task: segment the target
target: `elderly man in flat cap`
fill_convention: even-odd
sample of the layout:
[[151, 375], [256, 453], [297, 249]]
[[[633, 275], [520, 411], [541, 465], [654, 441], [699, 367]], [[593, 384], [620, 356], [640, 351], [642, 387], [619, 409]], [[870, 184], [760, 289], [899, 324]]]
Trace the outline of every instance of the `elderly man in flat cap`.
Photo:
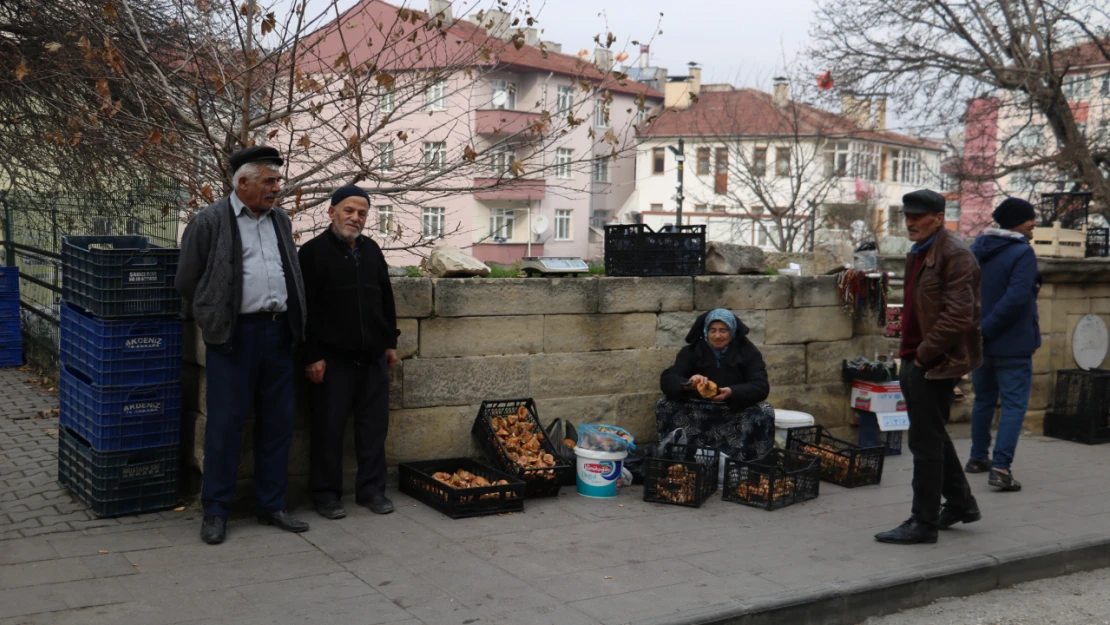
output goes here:
[[284, 503], [288, 484], [288, 456], [293, 430], [293, 345], [303, 340], [306, 309], [303, 284], [289, 217], [274, 205], [281, 188], [282, 157], [274, 148], [259, 145], [230, 155], [234, 192], [199, 212], [183, 232], [176, 286], [201, 331], [206, 345], [207, 403], [202, 499], [204, 514], [200, 538], [209, 545], [224, 542], [231, 501], [235, 493], [243, 428], [252, 404], [256, 415], [253, 430], [257, 521], [291, 532], [306, 532], [310, 525], [291, 516]]
[[[915, 243], [907, 258], [900, 356], [902, 365], [900, 380], [910, 419], [909, 446], [914, 461], [912, 517], [896, 529], [875, 535], [877, 541], [896, 544], [936, 543], [939, 529], [947, 529], [958, 523], [971, 523], [979, 520], [981, 515], [946, 428], [957, 380], [979, 367], [983, 362], [980, 328], [980, 269], [969, 247], [955, 234], [950, 234], [944, 225], [945, 199], [929, 189], [907, 193], [902, 199], [909, 239]], [[941, 508], [942, 494], [946, 504]]]
[[377, 243], [362, 234], [370, 208], [370, 196], [357, 186], [349, 185], [335, 190], [328, 210], [331, 226], [301, 247], [300, 260], [305, 279], [308, 316], [305, 352], [306, 372], [313, 386], [309, 495], [318, 513], [326, 519], [342, 519], [346, 513], [341, 502], [343, 490], [342, 464], [344, 432], [347, 419], [354, 414], [354, 449], [358, 467], [355, 482], [355, 502], [378, 514], [388, 514], [395, 508], [385, 495], [386, 477], [385, 442], [389, 417], [389, 370], [395, 364], [398, 333], [394, 298], [385, 258]]

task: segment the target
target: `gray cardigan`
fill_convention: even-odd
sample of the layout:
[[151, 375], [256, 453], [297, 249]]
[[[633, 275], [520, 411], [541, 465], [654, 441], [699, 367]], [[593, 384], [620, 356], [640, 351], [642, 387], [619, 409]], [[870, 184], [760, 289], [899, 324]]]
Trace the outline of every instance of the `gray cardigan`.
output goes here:
[[[228, 351], [242, 301], [242, 242], [229, 197], [225, 197], [199, 212], [185, 228], [182, 238], [175, 287], [184, 299], [187, 314], [195, 319], [202, 332], [205, 343], [215, 351]], [[273, 216], [288, 293], [288, 318], [294, 342], [303, 342], [306, 306], [303, 281], [291, 229], [291, 221], [283, 210], [274, 208]]]

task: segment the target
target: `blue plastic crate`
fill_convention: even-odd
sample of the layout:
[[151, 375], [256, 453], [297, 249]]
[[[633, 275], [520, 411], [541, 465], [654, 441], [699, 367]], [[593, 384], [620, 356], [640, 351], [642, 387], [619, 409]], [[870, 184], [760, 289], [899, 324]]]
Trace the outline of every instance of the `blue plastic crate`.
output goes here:
[[0, 323], [7, 322], [18, 321], [20, 317], [20, 301], [18, 295], [10, 297], [0, 297]]
[[177, 502], [178, 446], [173, 445], [130, 451], [105, 453], [94, 450], [89, 443], [69, 428], [61, 427], [59, 431], [58, 466], [58, 481], [91, 508], [100, 517], [111, 517], [160, 510], [173, 507]]
[[133, 318], [115, 320], [98, 318], [63, 303], [60, 318], [60, 352], [62, 364], [88, 377], [93, 385], [109, 387], [159, 384], [181, 380], [183, 328], [181, 320], [167, 317]]
[[13, 296], [18, 300], [19, 292], [19, 267], [0, 266], [0, 299], [5, 299]]
[[179, 252], [178, 248], [164, 248], [152, 245], [146, 236], [67, 236], [62, 238], [63, 299], [71, 304], [98, 316], [107, 318], [168, 315], [179, 315], [182, 309], [180, 297], [174, 288]]
[[16, 345], [12, 347], [0, 347], [0, 368], [19, 366], [23, 366], [23, 359], [21, 345]]
[[70, 368], [62, 366], [59, 377], [60, 410], [59, 417], [61, 424], [72, 428], [90, 443], [95, 451], [121, 451], [175, 444], [180, 440], [181, 400], [180, 383], [126, 387], [94, 387]]

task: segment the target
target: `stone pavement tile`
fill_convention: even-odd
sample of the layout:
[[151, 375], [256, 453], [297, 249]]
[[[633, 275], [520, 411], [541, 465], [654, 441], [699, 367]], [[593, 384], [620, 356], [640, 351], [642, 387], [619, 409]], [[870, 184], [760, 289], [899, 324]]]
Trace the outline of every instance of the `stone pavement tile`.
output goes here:
[[434, 531], [410, 518], [400, 514], [376, 515], [364, 509], [352, 513], [345, 519], [342, 527], [380, 552], [403, 561], [409, 557], [430, 550], [434, 550], [453, 542], [450, 538]]
[[39, 536], [57, 534], [72, 531], [73, 528], [68, 523], [61, 523], [45, 527], [37, 527], [20, 530], [21, 536], [29, 538]]
[[424, 579], [406, 568], [390, 557], [380, 554], [342, 563], [345, 568], [364, 582], [400, 607], [410, 610], [421, 605], [451, 598]]
[[0, 589], [9, 589], [46, 584], [52, 584], [91, 578], [94, 574], [77, 558], [69, 558], [7, 565], [0, 567]]
[[[988, 526], [1003, 531], [1009, 528], [1033, 524], [1040, 525], [1049, 529], [1058, 524], [1066, 526], [1077, 522], [1081, 517], [1068, 511], [1065, 506], [1060, 506], [1051, 503], [997, 508], [992, 500], [980, 501], [980, 508], [983, 513], [983, 520], [970, 526]], [[961, 529], [969, 527], [961, 524], [957, 529]], [[1020, 492], [1015, 495], [1020, 497]]]
[[154, 608], [136, 603], [118, 603], [81, 609], [53, 611], [8, 619], [0, 619], [0, 625], [178, 625], [187, 622], [191, 623], [195, 621], [196, 613], [183, 608], [180, 597], [173, 609]]
[[406, 608], [407, 612], [426, 625], [469, 625], [486, 622], [479, 613], [456, 600], [445, 595], [441, 595], [436, 599]]
[[520, 623], [540, 625], [595, 625], [595, 620], [582, 612], [538, 591], [513, 595], [503, 595], [495, 591], [491, 593], [472, 608], [482, 616], [482, 623], [491, 623], [503, 625], [514, 625]]
[[68, 608], [75, 609], [117, 603], [124, 603], [132, 598], [119, 579], [114, 578], [84, 580], [54, 585], [53, 590], [66, 604]]
[[666, 559], [623, 566], [585, 569], [567, 574], [533, 580], [533, 584], [553, 596], [566, 602], [637, 591], [693, 581], [704, 581], [714, 577], [711, 573], [679, 559]]
[[[137, 600], [149, 594], [153, 595], [162, 593], [169, 587], [176, 593], [209, 591], [218, 589], [235, 588], [239, 586], [319, 575], [343, 571], [340, 566], [319, 552], [309, 552], [243, 560], [214, 562], [162, 568], [155, 572], [147, 572], [141, 562], [139, 567], [140, 575], [127, 577], [127, 587]], [[132, 561], [135, 553], [142, 552], [127, 554]]]
[[670, 615], [677, 619], [684, 612], [695, 609], [703, 609], [716, 605], [734, 604], [737, 595], [752, 596], [775, 593], [784, 590], [781, 586], [752, 575], [742, 573], [729, 577], [697, 581], [573, 602], [571, 606], [587, 614], [597, 622], [607, 625], [615, 625], [663, 617]]
[[[129, 551], [124, 554], [134, 564], [139, 564], [143, 573], [177, 569], [192, 566], [199, 566], [303, 553], [319, 553], [313, 546], [294, 534], [277, 531], [272, 530], [266, 534], [246, 537], [232, 536], [230, 530], [228, 541], [220, 545], [208, 545], [200, 541], [199, 535], [188, 544], [140, 551]], [[199, 526], [192, 528], [199, 532]]]
[[0, 565], [55, 559], [59, 556], [47, 539], [43, 538], [27, 538], [7, 541], [0, 546]]
[[137, 568], [121, 553], [109, 553], [82, 557], [80, 561], [98, 578], [116, 577], [140, 574]]
[[342, 521], [331, 521], [318, 516], [311, 521], [312, 529], [300, 535], [302, 539], [306, 541], [337, 562], [341, 563], [356, 560], [380, 553], [360, 538], [342, 528]]
[[66, 609], [68, 607], [65, 602], [49, 584], [24, 588], [17, 588], [0, 590], [0, 619], [11, 617], [22, 617], [29, 615]]
[[454, 538], [469, 538], [511, 533], [523, 531], [537, 531], [580, 524], [588, 521], [560, 507], [549, 505], [545, 500], [539, 505], [533, 505], [533, 500], [525, 503], [525, 512], [502, 516], [496, 515], [466, 519], [454, 520], [428, 506], [406, 497], [408, 504], [398, 508], [398, 514], [411, 518], [442, 535]]
[[335, 573], [238, 586], [235, 590], [249, 601], [261, 612], [276, 614], [291, 614], [295, 611], [357, 597], [368, 597], [379, 600], [382, 596], [366, 583], [347, 571]]
[[133, 606], [136, 612], [155, 612], [161, 615], [175, 615], [168, 618], [169, 622], [175, 623], [180, 619], [191, 623], [195, 620], [214, 619], [210, 622], [221, 623], [234, 616], [256, 614], [258, 608], [236, 590], [228, 588], [197, 592], [180, 592], [172, 586], [164, 586], [135, 599], [126, 605]]
[[60, 557], [71, 557], [97, 554], [101, 551], [107, 551], [111, 553], [146, 550], [172, 546], [171, 542], [157, 529], [134, 529], [130, 531], [91, 536], [79, 535], [67, 535], [48, 539], [50, 543], [58, 553]]
[[1110, 497], [1086, 497], [1077, 500], [1071, 499], [1065, 503], [1061, 502], [1061, 507], [1065, 510], [1073, 514], [1083, 516], [1098, 515], [1110, 513]]
[[299, 625], [337, 625], [351, 623], [370, 625], [395, 625], [401, 623], [419, 623], [409, 614], [380, 595], [372, 595], [347, 598], [295, 607], [281, 612], [257, 609], [230, 619], [209, 620], [220, 625], [270, 625], [292, 623]]
[[848, 530], [862, 528], [877, 528], [890, 529], [904, 522], [911, 514], [910, 506], [906, 503], [895, 503], [884, 505], [846, 510], [818, 515], [818, 519], [827, 523], [832, 524]]

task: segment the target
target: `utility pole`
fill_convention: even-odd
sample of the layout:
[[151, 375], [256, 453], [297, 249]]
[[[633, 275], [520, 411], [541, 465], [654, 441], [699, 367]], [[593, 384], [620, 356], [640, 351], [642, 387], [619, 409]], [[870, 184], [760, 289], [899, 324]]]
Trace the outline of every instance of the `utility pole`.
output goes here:
[[677, 164], [676, 205], [677, 203], [676, 218], [676, 226], [682, 226], [683, 192], [684, 160], [685, 162], [684, 151], [684, 141], [681, 137], [678, 142], [678, 147], [670, 146], [669, 149], [675, 156]]

